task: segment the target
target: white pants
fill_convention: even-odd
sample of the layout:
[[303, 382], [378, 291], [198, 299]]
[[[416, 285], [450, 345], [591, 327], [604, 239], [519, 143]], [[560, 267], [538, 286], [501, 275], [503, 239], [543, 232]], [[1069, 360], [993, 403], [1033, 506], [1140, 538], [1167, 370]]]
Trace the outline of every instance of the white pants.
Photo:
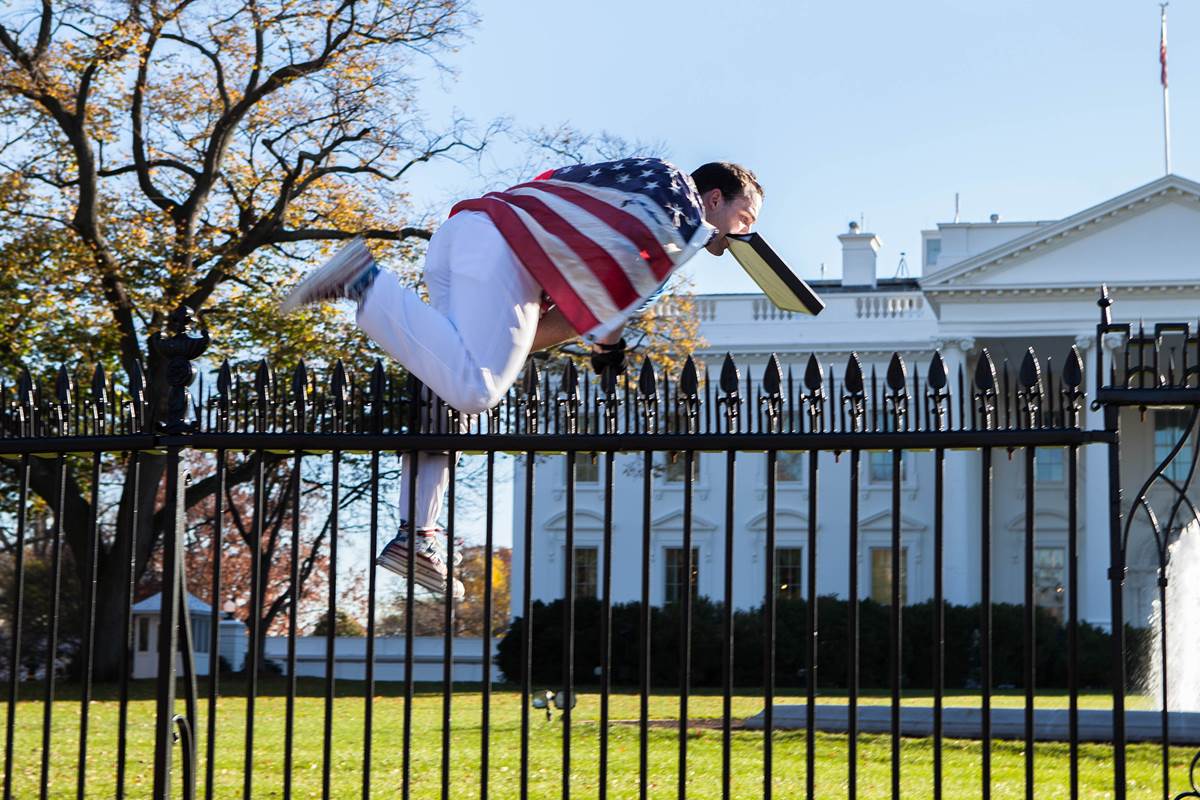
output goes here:
[[[497, 405], [516, 380], [530, 352], [540, 317], [541, 286], [532, 279], [487, 215], [480, 212], [462, 212], [447, 220], [428, 242], [424, 273], [430, 301], [427, 305], [414, 291], [403, 286], [393, 272], [382, 271], [360, 304], [357, 321], [362, 330], [442, 400], [464, 414], [478, 414]], [[415, 529], [435, 528], [448, 482], [448, 452], [422, 452], [417, 460]], [[410, 456], [404, 454], [400, 513], [409, 514]]]

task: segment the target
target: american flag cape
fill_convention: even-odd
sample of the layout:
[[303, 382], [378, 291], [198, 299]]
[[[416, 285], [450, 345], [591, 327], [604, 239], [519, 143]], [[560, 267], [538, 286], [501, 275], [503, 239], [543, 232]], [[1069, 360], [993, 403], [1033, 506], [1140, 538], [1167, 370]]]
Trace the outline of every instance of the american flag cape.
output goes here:
[[717, 230], [704, 221], [700, 196], [689, 176], [664, 160], [643, 158], [565, 167], [541, 175], [533, 181], [456, 204], [450, 212], [479, 211], [488, 215], [521, 262], [578, 333], [602, 336], [616, 329], [665, 282], [668, 276], [707, 243]]

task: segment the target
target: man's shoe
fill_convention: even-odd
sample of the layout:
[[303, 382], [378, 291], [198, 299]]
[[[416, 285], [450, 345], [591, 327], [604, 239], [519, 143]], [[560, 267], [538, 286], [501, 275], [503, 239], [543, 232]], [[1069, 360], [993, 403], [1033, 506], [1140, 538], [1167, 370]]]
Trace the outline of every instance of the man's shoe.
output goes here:
[[304, 305], [328, 300], [343, 299], [360, 300], [370, 287], [380, 270], [361, 238], [354, 238], [324, 264], [305, 277], [289, 294], [280, 306], [280, 313], [289, 313]]
[[[433, 592], [444, 593], [446, 588], [447, 569], [444, 556], [437, 544], [436, 534], [418, 534], [415, 544], [415, 560], [413, 564], [413, 578], [415, 583]], [[384, 547], [377, 560], [378, 565], [406, 579], [409, 573], [409, 543], [407, 530], [402, 528], [397, 535]], [[455, 577], [452, 588], [452, 595], [455, 600], [462, 600], [465, 596], [465, 589], [461, 581]]]

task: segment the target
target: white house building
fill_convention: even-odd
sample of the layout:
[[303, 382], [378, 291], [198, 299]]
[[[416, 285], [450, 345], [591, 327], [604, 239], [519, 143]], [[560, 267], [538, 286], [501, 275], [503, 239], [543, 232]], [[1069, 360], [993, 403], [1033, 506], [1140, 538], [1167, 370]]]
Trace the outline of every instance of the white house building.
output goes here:
[[[952, 375], [963, 366], [968, 382], [982, 349], [1017, 368], [1027, 346], [1054, 359], [1056, 374], [1072, 345], [1083, 355], [1089, 398], [1096, 396], [1095, 347], [1109, 354], [1120, 345], [1119, 336], [1096, 342], [1098, 287], [1109, 285], [1115, 321], [1184, 321], [1200, 317], [1200, 183], [1169, 175], [1060, 220], [941, 223], [923, 233], [922, 276], [910, 279], [879, 278], [876, 263], [879, 239], [853, 228], [842, 235], [843, 279], [813, 283], [828, 307], [818, 318], [781, 312], [757, 294], [703, 295], [697, 301], [707, 364], [717, 369], [726, 351], [757, 379], [772, 352], [800, 375], [811, 352], [839, 378], [852, 351], [882, 375], [894, 350], [923, 373], [934, 350], [940, 351]], [[950, 451], [945, 462], [945, 592], [949, 602], [968, 604], [980, 600], [980, 452]], [[1081, 617], [1109, 626], [1107, 446], [1082, 447], [1079, 495]], [[1035, 507], [1036, 585], [1040, 604], [1065, 614], [1067, 522], [1065, 452], [1042, 447], [1037, 454]], [[994, 601], [1020, 603], [1023, 595], [1024, 464], [1001, 450], [994, 454], [992, 584]], [[905, 454], [902, 487], [903, 594], [909, 603], [933, 594], [933, 454]], [[735, 606], [756, 607], [764, 597], [765, 455], [739, 454], [735, 491]], [[891, 486], [890, 453], [863, 454], [859, 507], [861, 597], [888, 598], [890, 590]], [[532, 594], [546, 601], [563, 596], [565, 462], [560, 456], [536, 465]], [[819, 455], [817, 592], [848, 596], [848, 458]], [[693, 533], [697, 592], [718, 599], [723, 595], [725, 494], [724, 454], [699, 454], [694, 498]], [[805, 453], [781, 453], [777, 486], [777, 581], [780, 594], [806, 593], [807, 499]], [[682, 591], [682, 469], [673, 465], [654, 478], [652, 513], [651, 603], [664, 603]], [[642, 478], [636, 473], [639, 456], [618, 455], [615, 479], [613, 596], [616, 602], [637, 600], [640, 593]], [[575, 523], [577, 593], [598, 595], [601, 568], [603, 460], [578, 459]], [[1151, 412], [1143, 422], [1134, 409], [1122, 414], [1122, 486], [1138, 486], [1173, 443], [1183, 424], [1178, 411]], [[1130, 622], [1144, 623], [1156, 592], [1157, 551], [1147, 528], [1139, 521], [1132, 534], [1125, 606]], [[514, 485], [513, 608], [521, 608], [523, 587], [524, 469], [516, 469]], [[1102, 429], [1102, 414], [1088, 409], [1084, 425]]]

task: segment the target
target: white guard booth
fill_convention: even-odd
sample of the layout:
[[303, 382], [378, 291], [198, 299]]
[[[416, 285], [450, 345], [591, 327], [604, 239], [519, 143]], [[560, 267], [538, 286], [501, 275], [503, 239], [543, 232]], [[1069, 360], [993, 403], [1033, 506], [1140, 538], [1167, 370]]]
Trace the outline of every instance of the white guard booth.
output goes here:
[[[160, 630], [161, 598], [160, 592], [135, 604], [132, 609], [134, 638], [134, 654], [132, 674], [133, 679], [156, 678], [158, 665], [158, 638]], [[210, 667], [210, 635], [213, 609], [207, 603], [188, 593], [188, 603], [193, 639], [195, 668], [197, 676], [208, 676]], [[232, 671], [241, 671], [245, 660], [248, 646], [246, 627], [240, 620], [224, 615], [219, 622], [219, 653], [229, 664]], [[182, 676], [182, 661], [177, 659], [176, 670]]]

